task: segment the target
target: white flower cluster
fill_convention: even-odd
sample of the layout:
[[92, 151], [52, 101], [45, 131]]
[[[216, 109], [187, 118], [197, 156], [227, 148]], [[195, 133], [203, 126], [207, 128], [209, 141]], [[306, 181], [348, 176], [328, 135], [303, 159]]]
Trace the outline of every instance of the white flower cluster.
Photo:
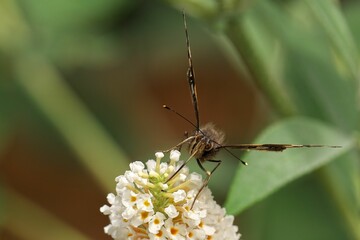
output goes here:
[[99, 209], [104, 214], [109, 216], [110, 224], [104, 228], [105, 232], [110, 235], [113, 239], [122, 240], [126, 239], [133, 240], [147, 239], [154, 240], [159, 240], [172, 239], [177, 240], [194, 239], [201, 240], [205, 239], [209, 240], [224, 239], [231, 240], [240, 238], [240, 234], [237, 233], [238, 228], [233, 225], [233, 216], [225, 215], [225, 209], [222, 208], [214, 201], [210, 191], [207, 187], [203, 190], [192, 207], [193, 202], [198, 191], [202, 185], [202, 179], [201, 175], [194, 173], [189, 174], [189, 170], [186, 166], [175, 176], [169, 181], [167, 181], [182, 164], [179, 151], [174, 150], [170, 154], [170, 163], [160, 162], [164, 155], [161, 151], [155, 154], [156, 160], [148, 160], [145, 165], [139, 161], [134, 162], [130, 164], [130, 171], [126, 171], [124, 175], [116, 177], [116, 195], [111, 193], [106, 197], [110, 205], [105, 205]]

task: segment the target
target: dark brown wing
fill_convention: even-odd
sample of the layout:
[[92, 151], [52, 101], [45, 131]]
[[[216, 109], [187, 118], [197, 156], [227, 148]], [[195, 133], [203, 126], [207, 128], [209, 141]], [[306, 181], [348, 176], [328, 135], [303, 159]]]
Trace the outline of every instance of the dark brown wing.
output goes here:
[[279, 152], [292, 148], [306, 148], [321, 147], [336, 148], [340, 148], [341, 146], [318, 145], [314, 145], [308, 144], [304, 145], [290, 144], [231, 144], [229, 145], [222, 145], [218, 148], [232, 148], [242, 150], [248, 150], [267, 151]]
[[187, 51], [188, 57], [188, 63], [189, 65], [187, 73], [188, 82], [190, 87], [190, 91], [194, 108], [195, 115], [196, 119], [196, 125], [198, 131], [199, 129], [199, 118], [198, 101], [196, 88], [195, 79], [195, 75], [192, 63], [192, 59], [191, 52], [190, 44], [187, 27], [186, 20], [185, 12], [183, 12], [184, 25], [186, 38]]

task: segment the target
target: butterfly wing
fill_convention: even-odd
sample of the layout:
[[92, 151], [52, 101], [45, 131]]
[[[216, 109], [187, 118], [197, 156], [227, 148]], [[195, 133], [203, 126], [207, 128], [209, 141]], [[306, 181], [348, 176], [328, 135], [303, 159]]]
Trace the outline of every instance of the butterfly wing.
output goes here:
[[323, 147], [338, 148], [342, 146], [319, 145], [315, 145], [308, 144], [304, 145], [294, 144], [230, 144], [228, 145], [222, 145], [218, 148], [230, 148], [242, 150], [251, 150], [264, 151], [281, 152], [287, 149], [294, 148], [306, 148]]
[[188, 82], [190, 87], [190, 91], [192, 99], [192, 103], [193, 103], [196, 120], [196, 126], [198, 130], [199, 128], [199, 115], [198, 102], [196, 86], [195, 81], [195, 75], [192, 62], [192, 58], [190, 44], [187, 27], [186, 21], [186, 17], [184, 11], [183, 13], [184, 24], [185, 30], [186, 40], [188, 59], [188, 65], [189, 63], [187, 74]]

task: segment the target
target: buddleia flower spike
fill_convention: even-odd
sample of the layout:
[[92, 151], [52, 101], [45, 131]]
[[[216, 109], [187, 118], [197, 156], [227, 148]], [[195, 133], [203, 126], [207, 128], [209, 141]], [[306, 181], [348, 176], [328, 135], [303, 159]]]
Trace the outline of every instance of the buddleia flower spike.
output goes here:
[[160, 161], [164, 158], [164, 153], [160, 152], [155, 154], [156, 160], [148, 160], [145, 165], [139, 161], [134, 162], [130, 164], [130, 169], [116, 178], [116, 193], [110, 193], [107, 197], [108, 204], [100, 208], [101, 212], [109, 217], [110, 223], [104, 229], [106, 234], [110, 235], [113, 239], [122, 240], [127, 239], [132, 240], [145, 239], [156, 240], [175, 239], [179, 240], [188, 239], [206, 239], [219, 240], [226, 239], [233, 240], [241, 238], [237, 227], [233, 225], [234, 216], [226, 215], [225, 209], [220, 207], [214, 200], [210, 190], [206, 186], [201, 195], [195, 199], [198, 191], [203, 185], [202, 176], [196, 173], [190, 173], [187, 166], [183, 167], [175, 177], [168, 181], [168, 179], [182, 164], [179, 151], [174, 150], [170, 152], [169, 161], [165, 162]]

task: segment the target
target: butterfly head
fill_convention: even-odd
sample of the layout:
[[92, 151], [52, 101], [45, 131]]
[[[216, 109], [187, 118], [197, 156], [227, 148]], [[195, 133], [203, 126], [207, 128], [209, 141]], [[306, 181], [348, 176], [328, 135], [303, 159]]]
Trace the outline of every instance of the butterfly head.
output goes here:
[[225, 134], [220, 130], [215, 127], [213, 123], [209, 123], [194, 132], [194, 138], [189, 144], [189, 153], [199, 160], [204, 161], [211, 159], [219, 151], [219, 147], [224, 143], [225, 138]]

